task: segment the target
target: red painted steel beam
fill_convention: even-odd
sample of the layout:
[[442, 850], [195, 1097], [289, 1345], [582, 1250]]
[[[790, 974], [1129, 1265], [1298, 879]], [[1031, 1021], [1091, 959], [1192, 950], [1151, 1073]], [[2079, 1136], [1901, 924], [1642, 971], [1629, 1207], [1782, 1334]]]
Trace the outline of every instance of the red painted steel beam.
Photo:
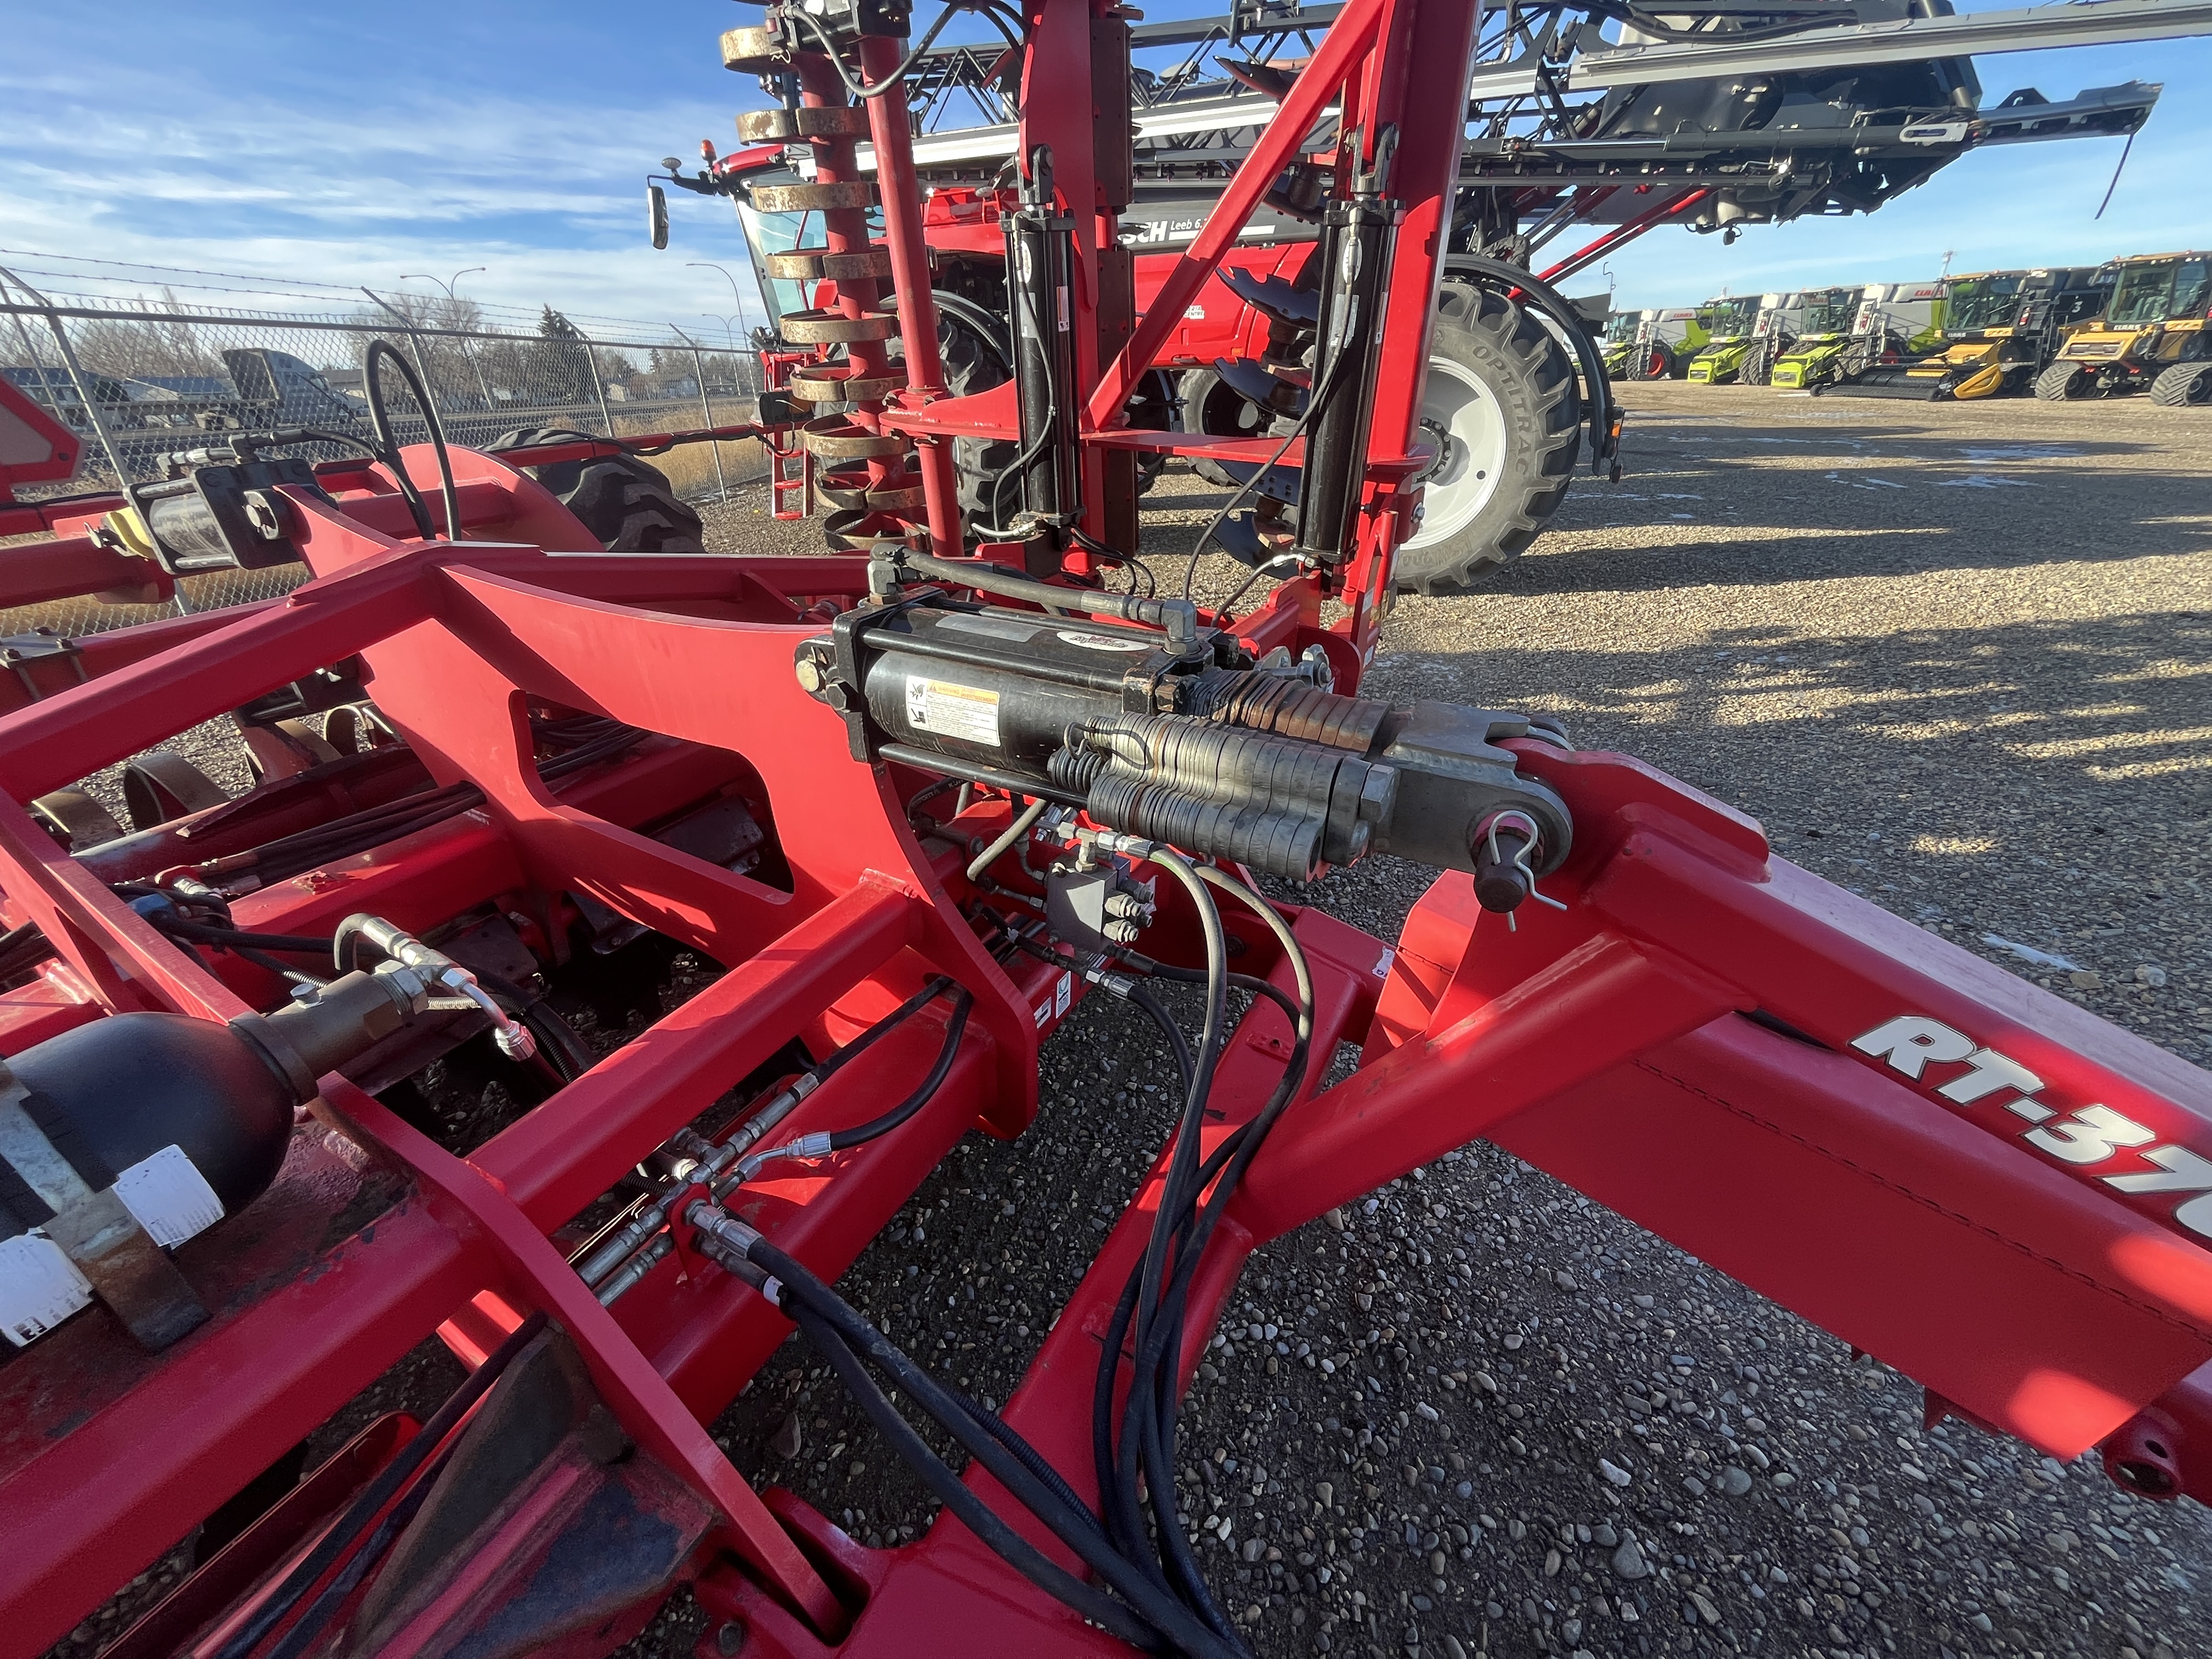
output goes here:
[[641, 1159], [797, 1035], [827, 1006], [905, 947], [913, 931], [914, 896], [889, 884], [871, 882], [817, 911], [664, 1018], [640, 1040], [623, 1047], [532, 1114], [478, 1148], [471, 1160], [498, 1181], [526, 1216], [543, 1231], [564, 1224], [607, 1188], [611, 1174]]
[[497, 1181], [480, 1165], [454, 1157], [339, 1077], [323, 1079], [324, 1101], [358, 1139], [401, 1160], [421, 1182], [449, 1225], [467, 1232], [498, 1261], [519, 1302], [551, 1314], [577, 1346], [602, 1400], [639, 1446], [714, 1504], [726, 1522], [726, 1536], [786, 1605], [803, 1614], [817, 1632], [833, 1641], [842, 1635], [849, 1619], [835, 1595], [706, 1431], [614, 1323], [613, 1317]]
[[1710, 188], [1698, 188], [1678, 194], [1651, 210], [1610, 230], [1573, 254], [1537, 274], [1540, 281], [1559, 281], [1630, 242], [1650, 229], [1696, 204], [1713, 194]]
[[[169, 579], [149, 561], [94, 544], [87, 537], [36, 541], [0, 550], [0, 608], [31, 605], [57, 599], [167, 583]], [[42, 526], [26, 526], [25, 532], [39, 530]]]
[[[867, 104], [884, 232], [898, 301], [903, 362], [907, 378], [906, 404], [923, 407], [945, 395], [930, 273], [930, 255], [915, 180], [910, 122], [902, 81]], [[958, 557], [963, 547], [951, 443], [933, 436], [917, 443], [927, 502], [927, 522], [932, 553], [938, 557]], [[886, 37], [864, 35], [858, 46], [863, 80], [872, 83], [895, 72], [902, 55], [900, 42]]]
[[[380, 1217], [372, 1231], [314, 1260], [307, 1273], [289, 1261], [275, 1291], [262, 1283], [240, 1287], [246, 1300], [158, 1359], [141, 1354], [120, 1328], [86, 1318], [51, 1336], [0, 1374], [0, 1399], [31, 1381], [35, 1358], [43, 1396], [36, 1403], [9, 1398], [0, 1471], [0, 1624], [9, 1654], [36, 1655], [60, 1638], [124, 1583], [177, 1543], [204, 1515], [322, 1423], [332, 1410], [391, 1366], [481, 1283], [464, 1243], [412, 1201]], [[234, 1224], [182, 1250], [179, 1263], [204, 1297], [215, 1258], [247, 1257], [282, 1185]], [[72, 1380], [72, 1391], [53, 1398], [57, 1376]], [[317, 1199], [343, 1189], [324, 1179]], [[76, 1359], [81, 1382], [64, 1368]]]
[[1099, 428], [1113, 427], [1137, 381], [1159, 353], [1208, 276], [1234, 245], [1251, 213], [1297, 153], [1306, 136], [1365, 57], [1389, 0], [1349, 0], [1285, 97], [1274, 118], [1238, 167], [1200, 232], [1177, 262], [1139, 321], [1130, 340], [1103, 374], [1087, 405], [1088, 425]]

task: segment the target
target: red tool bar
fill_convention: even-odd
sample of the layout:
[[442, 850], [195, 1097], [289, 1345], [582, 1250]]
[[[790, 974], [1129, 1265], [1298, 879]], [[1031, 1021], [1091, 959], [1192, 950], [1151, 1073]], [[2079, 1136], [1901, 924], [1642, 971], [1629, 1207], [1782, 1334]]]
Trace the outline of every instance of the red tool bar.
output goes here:
[[1132, 337], [1104, 373], [1087, 406], [1089, 426], [1101, 429], [1114, 425], [1138, 380], [1153, 362], [1208, 276], [1231, 247], [1256, 206], [1297, 156], [1306, 137], [1363, 62], [1391, 0], [1351, 0], [1330, 25], [1312, 59], [1300, 70], [1268, 126], [1241, 162], [1203, 228], [1180, 258], [1139, 321]]
[[1613, 228], [1572, 255], [1537, 274], [1540, 281], [1551, 282], [1560, 280], [1641, 235], [1644, 232], [1690, 208], [1714, 193], [1708, 188], [1699, 188], [1680, 193], [1638, 217]]

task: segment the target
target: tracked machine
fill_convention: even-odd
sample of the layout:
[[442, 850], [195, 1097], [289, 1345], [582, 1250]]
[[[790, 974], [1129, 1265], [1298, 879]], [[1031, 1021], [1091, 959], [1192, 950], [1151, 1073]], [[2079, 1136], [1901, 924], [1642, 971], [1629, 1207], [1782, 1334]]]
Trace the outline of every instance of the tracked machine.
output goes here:
[[1848, 354], [1838, 355], [1832, 380], [1807, 382], [1832, 395], [1899, 398], [1919, 401], [1966, 401], [2029, 392], [2069, 336], [2100, 313], [2109, 300], [2114, 271], [2108, 266], [1978, 273], [1946, 278], [1941, 285], [1940, 349], [1921, 355], [1869, 353], [1855, 366]]
[[2100, 315], [2074, 330], [2033, 383], [2036, 397], [2054, 402], [2149, 391], [2155, 404], [2182, 405], [2212, 403], [2212, 335], [2206, 331], [2212, 316], [2212, 254], [2200, 252], [2134, 257], [2113, 262], [2108, 299]]
[[[1129, 198], [1127, 21], [1081, 0], [1042, 0], [1005, 20], [1021, 66], [1018, 165], [996, 203], [1010, 241], [1011, 380], [948, 396], [902, 88], [903, 12], [808, 0], [726, 36], [725, 61], [790, 79], [822, 240], [793, 252], [838, 287], [805, 323], [843, 353], [811, 369], [852, 547], [805, 558], [615, 553], [536, 477], [737, 432], [538, 438], [501, 456], [378, 436], [319, 461], [312, 430], [221, 434], [127, 502], [35, 508], [60, 539], [0, 550], [0, 576], [22, 592], [76, 559], [113, 583], [297, 562], [313, 578], [284, 599], [79, 639], [13, 640], [0, 689], [0, 1654], [34, 1656], [202, 1525], [203, 1562], [162, 1598], [131, 1600], [113, 1654], [240, 1659], [609, 1653], [683, 1585], [709, 1620], [701, 1656], [1247, 1653], [1249, 1628], [1210, 1590], [1177, 1485], [1176, 1411], [1243, 1266], [1259, 1246], [1484, 1135], [1924, 1383], [1930, 1408], [2105, 1468], [2146, 1498], [2212, 1498], [2212, 1079], [1775, 856], [1757, 823], [1624, 755], [1585, 750], [1544, 714], [1362, 694], [1435, 463], [1420, 415], [1437, 310], [1516, 345], [1543, 332], [1515, 299], [1445, 280], [1474, 16], [1464, 4], [1349, 0], [1140, 318], [1117, 225]], [[961, 1394], [921, 1358], [927, 1312], [854, 1305], [836, 1281], [963, 1137], [1037, 1134], [1039, 1054], [1085, 997], [1138, 1010], [1182, 1081], [1173, 1129], [1036, 1346], [1024, 1379], [996, 1408]], [[1277, 179], [1305, 168], [1322, 251], [1310, 286], [1256, 285], [1254, 303], [1315, 325], [1292, 431], [1231, 437], [1134, 424], [1130, 396]], [[756, 1489], [706, 1429], [795, 1328], [944, 1507], [921, 1538], [870, 1548], [790, 1491]], [[1133, 530], [1141, 458], [1166, 453], [1295, 474], [1288, 538], [1232, 599], [1201, 605], [1149, 569]], [[296, 1449], [434, 1335], [467, 1370], [442, 1406], [375, 1418], [313, 1470]], [[1434, 872], [1395, 942], [1331, 916], [1330, 872], [1384, 856]], [[257, 734], [258, 786], [213, 793], [157, 744], [216, 719]], [[77, 440], [1, 387], [13, 478], [58, 476]], [[37, 818], [33, 804], [123, 762], [130, 828]], [[963, 523], [956, 444], [1012, 448], [988, 525]], [[453, 1118], [426, 1096], [431, 1066], [497, 1082], [504, 1109]], [[642, 986], [650, 995], [587, 1021], [577, 1000]]]

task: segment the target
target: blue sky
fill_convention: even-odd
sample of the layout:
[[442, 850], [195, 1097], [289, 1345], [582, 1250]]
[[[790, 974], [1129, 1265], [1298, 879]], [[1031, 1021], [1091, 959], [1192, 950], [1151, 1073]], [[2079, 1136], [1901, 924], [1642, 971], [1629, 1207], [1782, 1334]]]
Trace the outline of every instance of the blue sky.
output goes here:
[[[546, 300], [580, 315], [645, 319], [718, 334], [732, 299], [722, 276], [684, 262], [715, 259], [744, 275], [743, 246], [722, 204], [678, 198], [674, 246], [655, 254], [642, 238], [641, 177], [663, 155], [692, 155], [702, 136], [732, 145], [731, 112], [761, 103], [755, 83], [720, 68], [716, 34], [758, 14], [722, 0], [668, 0], [616, 9], [566, 0], [386, 0], [361, 7], [246, 0], [213, 9], [143, 0], [57, 6], [40, 0], [0, 0], [0, 247], [353, 285], [486, 265], [461, 287], [481, 300], [533, 307]], [[2139, 77], [2166, 88], [2100, 223], [2092, 218], [2120, 155], [2117, 139], [2026, 146], [1972, 155], [1873, 216], [1750, 229], [1733, 247], [1674, 228], [1652, 234], [1610, 263], [1621, 304], [1688, 303], [1719, 291], [1931, 276], [1948, 249], [1957, 268], [2091, 261], [2119, 253], [2212, 244], [2212, 40], [1984, 58], [1978, 62], [1988, 100], [2032, 84], [2055, 99]], [[1152, 0], [1152, 18], [1217, 10], [1205, 0]], [[71, 269], [17, 253], [0, 261], [48, 272]], [[179, 287], [179, 298], [220, 303], [230, 297]], [[31, 277], [56, 289], [81, 285], [64, 275]], [[1603, 287], [1596, 272], [1570, 287]]]

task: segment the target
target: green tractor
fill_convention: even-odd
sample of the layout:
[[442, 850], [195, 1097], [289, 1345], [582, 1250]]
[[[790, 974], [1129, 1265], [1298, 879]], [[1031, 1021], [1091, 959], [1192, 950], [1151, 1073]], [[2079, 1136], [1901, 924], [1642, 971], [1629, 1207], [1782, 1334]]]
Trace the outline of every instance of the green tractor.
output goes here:
[[1752, 331], [1755, 339], [1738, 375], [1745, 385], [1771, 385], [1795, 389], [1810, 383], [1805, 376], [1831, 376], [1851, 343], [1851, 332], [1866, 295], [1863, 288], [1803, 288], [1776, 305], [1763, 305]]
[[1682, 376], [1690, 357], [1707, 337], [1697, 323], [1698, 313], [1684, 307], [1616, 313], [1610, 318], [1601, 348], [1601, 363], [1608, 380], [1661, 380]]
[[1695, 349], [1686, 339], [1686, 349], [1695, 349], [1687, 364], [1686, 378], [1695, 384], [1727, 384], [1736, 380], [1753, 344], [1753, 330], [1766, 300], [1780, 301], [1781, 295], [1748, 295], [1716, 300], [1697, 308], [1693, 325], [1706, 337]]
[[1889, 284], [1809, 290], [1795, 342], [1773, 362], [1769, 384], [1784, 390], [1811, 390], [1838, 382], [1855, 362], [1881, 353], [1883, 315], [1880, 301], [1889, 293]]

